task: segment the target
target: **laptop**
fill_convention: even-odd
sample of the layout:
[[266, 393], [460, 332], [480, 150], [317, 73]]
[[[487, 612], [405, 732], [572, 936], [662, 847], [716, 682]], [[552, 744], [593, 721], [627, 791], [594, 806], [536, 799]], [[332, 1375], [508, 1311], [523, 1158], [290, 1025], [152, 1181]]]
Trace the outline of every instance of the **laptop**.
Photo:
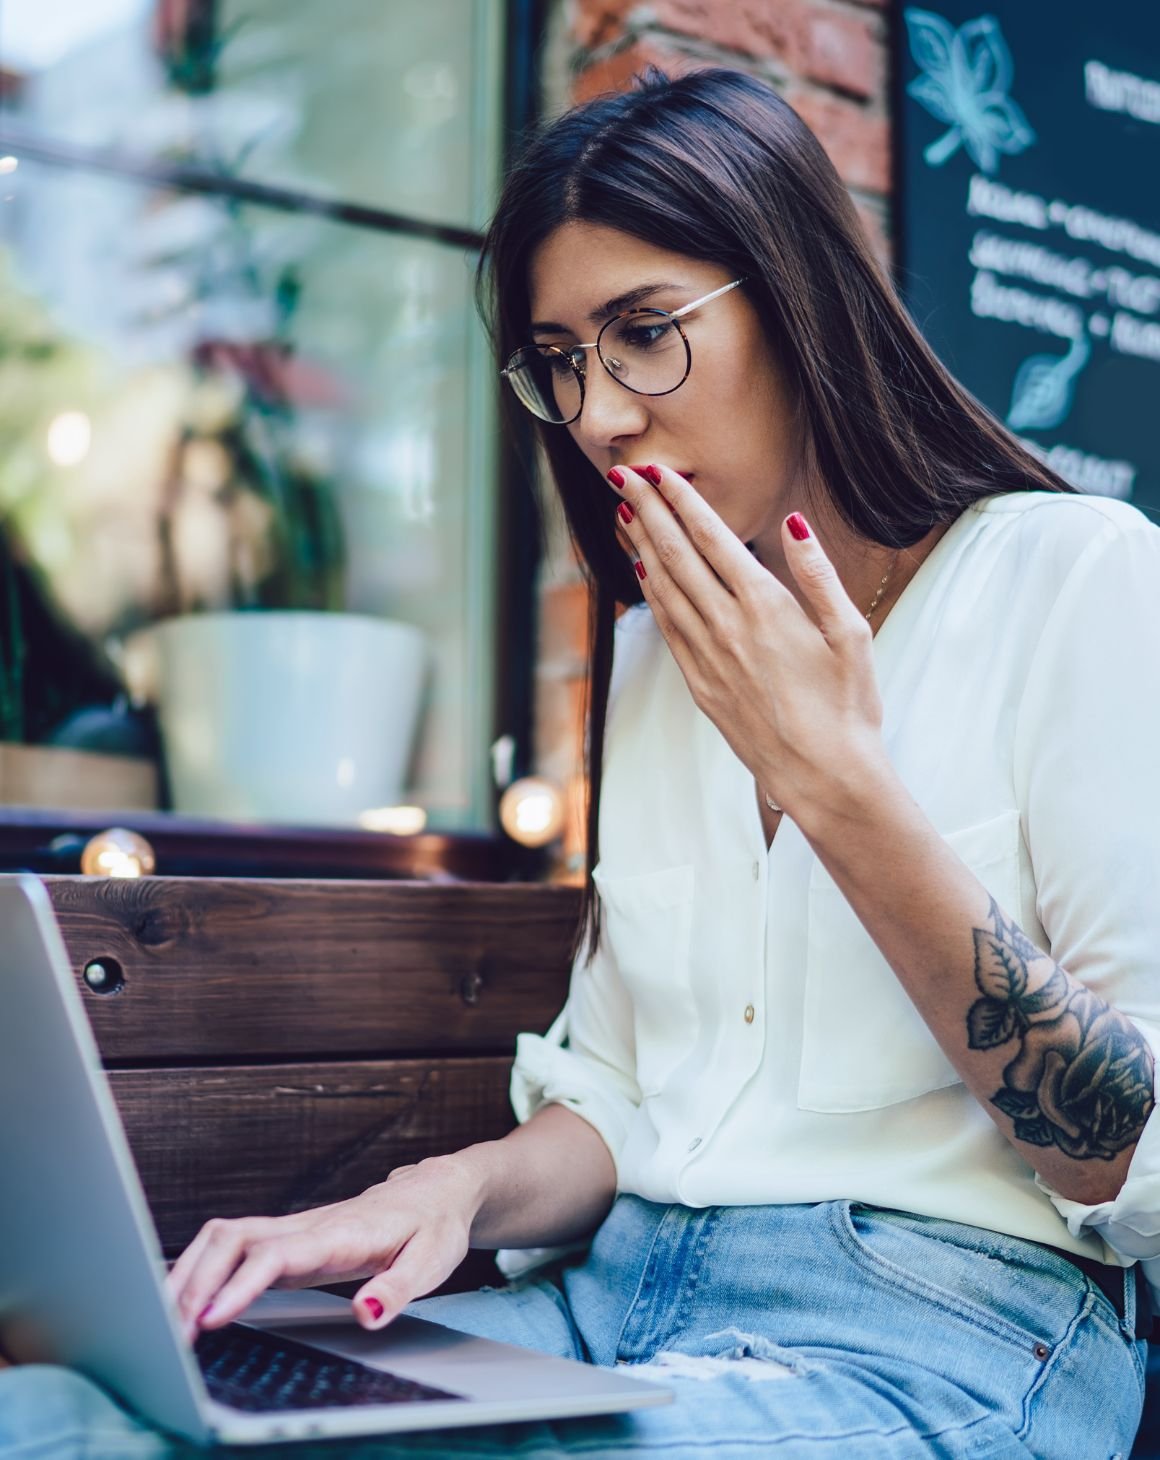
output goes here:
[[404, 1314], [382, 1331], [363, 1330], [343, 1297], [314, 1290], [267, 1292], [234, 1323], [186, 1343], [164, 1278], [167, 1267], [46, 890], [32, 875], [0, 874], [0, 1346], [16, 1361], [59, 1363], [86, 1373], [155, 1425], [200, 1445], [326, 1439], [621, 1412], [671, 1401], [669, 1389], [619, 1372], [469, 1335]]

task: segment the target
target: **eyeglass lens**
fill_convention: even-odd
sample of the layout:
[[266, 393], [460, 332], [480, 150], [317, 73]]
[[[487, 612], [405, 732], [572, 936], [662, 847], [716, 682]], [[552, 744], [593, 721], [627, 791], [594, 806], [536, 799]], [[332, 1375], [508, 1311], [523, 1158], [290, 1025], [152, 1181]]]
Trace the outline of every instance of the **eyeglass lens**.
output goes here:
[[[690, 362], [687, 342], [677, 325], [662, 311], [642, 310], [608, 322], [598, 336], [597, 349], [602, 365], [616, 380], [638, 394], [661, 395], [676, 389], [687, 375]], [[521, 402], [541, 419], [556, 423], [570, 422], [579, 415], [582, 402], [581, 375], [567, 351], [549, 346], [530, 346], [517, 353], [508, 369], [508, 379]]]

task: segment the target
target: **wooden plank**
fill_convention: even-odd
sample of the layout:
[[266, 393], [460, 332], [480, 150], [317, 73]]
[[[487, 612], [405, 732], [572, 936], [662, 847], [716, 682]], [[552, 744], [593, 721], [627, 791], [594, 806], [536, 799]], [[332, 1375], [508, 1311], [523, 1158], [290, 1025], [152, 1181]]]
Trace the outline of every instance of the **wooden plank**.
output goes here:
[[[50, 878], [47, 883], [103, 1058], [108, 1062], [311, 1058], [322, 1054], [373, 1057], [421, 1052], [512, 1053], [517, 1032], [545, 1028], [565, 1001], [568, 977], [568, 950], [578, 907], [576, 889], [536, 885], [273, 881], [241, 879], [116, 879]], [[116, 995], [94, 993], [80, 977], [87, 963], [97, 959], [124, 985]]]
[[211, 1216], [282, 1215], [357, 1195], [398, 1166], [501, 1136], [514, 1125], [508, 1097], [510, 1062], [499, 1058], [294, 1064], [210, 1069], [187, 1068], [110, 1071], [109, 1078], [164, 1248], [171, 1256], [182, 1249]]

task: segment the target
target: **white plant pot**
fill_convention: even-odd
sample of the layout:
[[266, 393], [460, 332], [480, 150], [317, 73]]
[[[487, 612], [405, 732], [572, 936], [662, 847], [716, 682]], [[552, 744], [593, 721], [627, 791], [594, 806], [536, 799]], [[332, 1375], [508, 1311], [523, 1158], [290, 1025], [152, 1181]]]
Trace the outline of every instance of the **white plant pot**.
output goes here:
[[422, 633], [411, 625], [359, 615], [317, 612], [251, 611], [190, 615], [161, 622], [149, 631], [149, 697], [156, 700], [175, 811], [192, 816], [300, 824], [357, 825], [361, 813], [401, 803], [421, 701], [426, 655]]

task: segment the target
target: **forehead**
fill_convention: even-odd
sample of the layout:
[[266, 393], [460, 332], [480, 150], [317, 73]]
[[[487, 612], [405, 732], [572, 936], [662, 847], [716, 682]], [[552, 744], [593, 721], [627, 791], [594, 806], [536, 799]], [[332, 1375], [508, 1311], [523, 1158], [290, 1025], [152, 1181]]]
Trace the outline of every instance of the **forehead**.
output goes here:
[[529, 277], [530, 318], [580, 325], [590, 313], [607, 301], [650, 280], [667, 281], [691, 288], [713, 288], [721, 271], [717, 266], [654, 245], [619, 230], [600, 225], [571, 221], [550, 234], [532, 256]]

